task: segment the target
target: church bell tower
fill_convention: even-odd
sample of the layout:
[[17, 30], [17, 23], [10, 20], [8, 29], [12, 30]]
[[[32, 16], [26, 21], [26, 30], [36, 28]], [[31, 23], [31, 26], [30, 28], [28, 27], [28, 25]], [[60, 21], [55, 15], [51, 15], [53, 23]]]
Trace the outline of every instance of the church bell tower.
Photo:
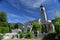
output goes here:
[[47, 17], [46, 13], [45, 8], [42, 4], [40, 7], [41, 18], [42, 30], [43, 34], [44, 32], [47, 33], [52, 30], [53, 31], [54, 26], [51, 21], [52, 20], [48, 20]]

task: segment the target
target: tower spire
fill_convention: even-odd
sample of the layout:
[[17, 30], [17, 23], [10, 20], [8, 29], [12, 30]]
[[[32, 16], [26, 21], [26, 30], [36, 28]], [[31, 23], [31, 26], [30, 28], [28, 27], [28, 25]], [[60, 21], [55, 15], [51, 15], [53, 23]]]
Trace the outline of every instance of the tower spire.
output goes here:
[[43, 7], [42, 3], [40, 7]]

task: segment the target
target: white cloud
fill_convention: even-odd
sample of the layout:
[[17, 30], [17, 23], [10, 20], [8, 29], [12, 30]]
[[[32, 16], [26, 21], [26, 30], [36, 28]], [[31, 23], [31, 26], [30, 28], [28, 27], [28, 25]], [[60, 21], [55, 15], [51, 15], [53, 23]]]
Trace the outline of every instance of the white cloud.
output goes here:
[[18, 15], [12, 14], [7, 14], [11, 17], [20, 17]]
[[18, 0], [7, 0], [7, 2], [15, 8], [18, 9], [20, 9], [20, 5]]
[[7, 0], [11, 5], [15, 7], [15, 8], [20, 9], [19, 7], [21, 6], [19, 5], [24, 5], [28, 7], [29, 8], [36, 8], [40, 6], [40, 4], [41, 4], [47, 0]]
[[30, 13], [36, 13], [34, 11], [30, 10], [24, 10], [25, 12]]
[[8, 17], [9, 19], [13, 18], [15, 20], [24, 20], [24, 17], [23, 19], [24, 15], [23, 17], [15, 14], [10, 14], [9, 12]]
[[23, 4], [27, 6], [32, 8], [36, 8], [40, 6], [40, 4], [41, 4], [47, 0], [20, 0], [22, 3]]
[[[21, 4], [24, 7], [24, 5], [29, 8], [38, 8], [41, 4], [48, 2], [48, 4], [51, 3], [51, 1], [55, 1], [56, 2], [57, 0], [7, 0], [9, 4], [10, 3], [13, 7], [15, 7], [16, 9], [20, 9]], [[50, 1], [50, 2], [49, 2]]]
[[27, 21], [35, 19], [35, 18], [30, 17], [25, 15], [21, 16], [16, 15], [14, 14], [10, 14], [9, 12], [8, 17], [9, 22], [19, 22], [23, 23]]

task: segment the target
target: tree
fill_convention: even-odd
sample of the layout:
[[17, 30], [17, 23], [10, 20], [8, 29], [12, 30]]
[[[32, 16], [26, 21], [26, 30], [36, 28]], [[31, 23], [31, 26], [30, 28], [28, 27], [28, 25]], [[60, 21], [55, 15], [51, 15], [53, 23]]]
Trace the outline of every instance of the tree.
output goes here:
[[18, 25], [19, 26], [17, 22], [14, 27], [16, 28], [14, 29], [18, 29]]
[[6, 22], [0, 22], [0, 27], [5, 26], [3, 27], [8, 27], [8, 23]]
[[5, 12], [0, 12], [0, 33], [4, 33], [2, 34], [9, 32], [8, 24], [7, 20], [7, 16]]
[[60, 14], [58, 14], [55, 18], [55, 19], [54, 23], [55, 27], [57, 33], [60, 33]]
[[41, 33], [42, 27], [41, 29], [41, 24], [40, 24], [37, 22], [33, 22], [33, 26], [32, 29], [34, 32], [36, 38], [37, 36], [37, 31], [40, 31]]
[[5, 12], [0, 12], [0, 28], [2, 26], [7, 27], [8, 25], [7, 20], [7, 16]]
[[7, 22], [7, 16], [5, 12], [0, 12], [0, 22]]

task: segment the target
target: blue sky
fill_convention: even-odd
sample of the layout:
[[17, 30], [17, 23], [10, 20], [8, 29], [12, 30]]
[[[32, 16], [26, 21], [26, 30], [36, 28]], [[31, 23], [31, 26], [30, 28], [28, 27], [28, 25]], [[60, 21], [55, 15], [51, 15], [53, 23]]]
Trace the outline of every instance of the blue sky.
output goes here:
[[7, 18], [8, 22], [17, 22], [24, 23], [30, 20], [33, 20], [41, 18], [40, 17], [40, 8], [39, 8], [42, 3], [46, 9], [47, 18], [53, 20], [54, 19], [56, 14], [55, 11], [59, 13], [60, 13], [60, 0], [0, 0], [0, 11], [5, 11], [7, 14]]

